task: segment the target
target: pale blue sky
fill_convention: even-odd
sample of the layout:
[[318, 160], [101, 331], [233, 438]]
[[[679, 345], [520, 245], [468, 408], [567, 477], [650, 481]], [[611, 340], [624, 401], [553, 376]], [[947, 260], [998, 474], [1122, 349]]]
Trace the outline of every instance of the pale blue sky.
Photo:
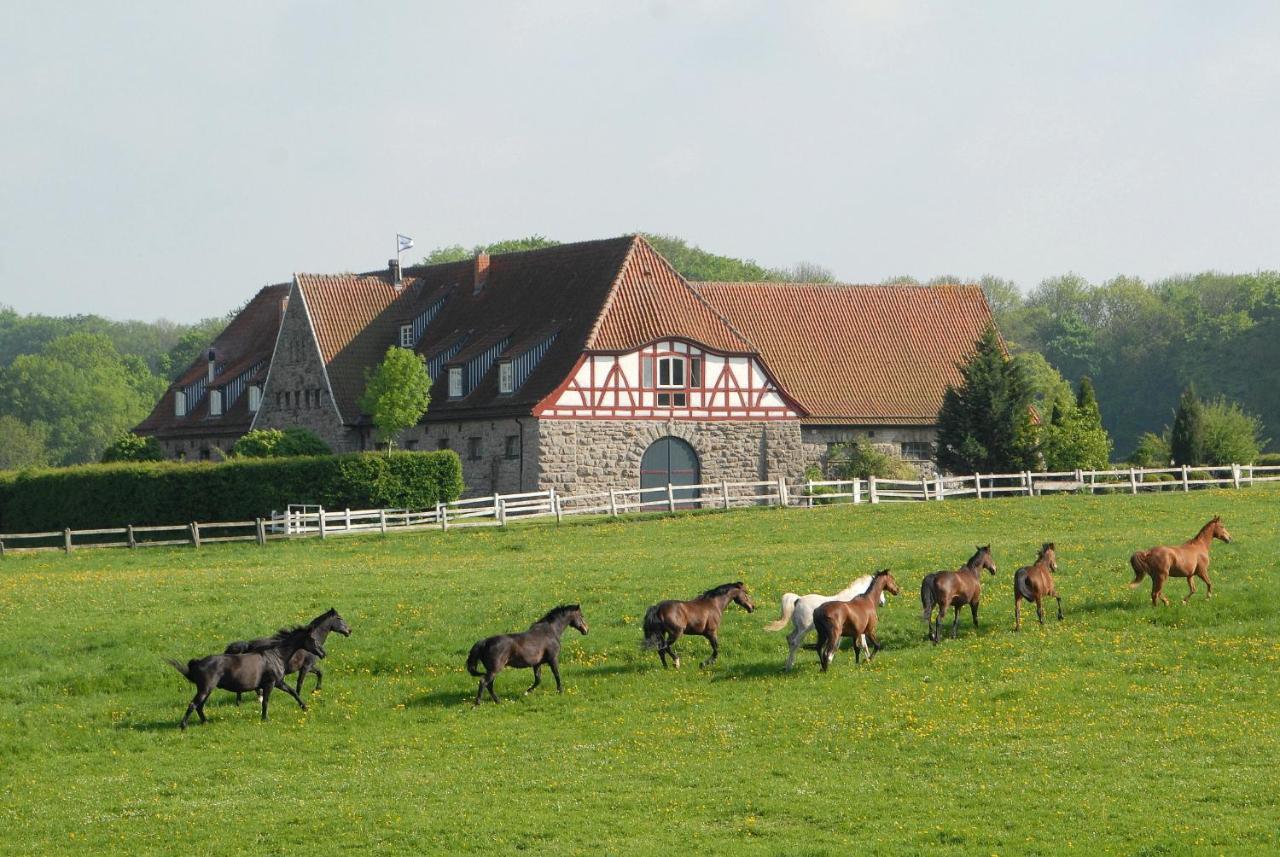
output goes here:
[[1280, 3], [1212, 3], [609, 2], [466, 3], [3, 3], [0, 9], [0, 302], [27, 311], [185, 320], [222, 312], [295, 271], [365, 270], [385, 265], [398, 230], [416, 237], [413, 260], [430, 247], [542, 233], [568, 242], [643, 230], [675, 233], [712, 250], [776, 265], [815, 260], [850, 282], [874, 282], [895, 274], [1001, 274], [1024, 286], [1072, 269], [1097, 280], [1121, 273], [1152, 277], [1211, 268], [1240, 271], [1276, 267], [1280, 244]]

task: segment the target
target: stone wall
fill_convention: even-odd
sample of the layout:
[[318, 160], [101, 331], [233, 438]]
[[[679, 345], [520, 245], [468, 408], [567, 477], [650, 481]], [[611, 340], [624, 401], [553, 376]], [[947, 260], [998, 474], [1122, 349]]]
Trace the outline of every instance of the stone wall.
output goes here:
[[295, 285], [291, 292], [263, 394], [260, 409], [253, 425], [255, 429], [300, 427], [311, 430], [327, 442], [336, 453], [359, 449], [359, 436], [345, 426], [331, 395], [318, 345], [308, 318], [304, 299]]
[[516, 493], [539, 490], [537, 482], [538, 441], [535, 417], [422, 423], [401, 433], [396, 442], [399, 448], [420, 451], [429, 451], [444, 448], [454, 449], [462, 461], [465, 498], [497, 493]]
[[224, 459], [238, 439], [239, 435], [232, 436], [222, 435], [201, 437], [193, 436], [177, 438], [156, 438], [166, 459], [194, 461], [205, 460], [219, 461]]
[[686, 440], [698, 454], [701, 482], [771, 480], [782, 476], [792, 480], [802, 478], [804, 462], [799, 421], [676, 421], [666, 422], [635, 420], [540, 420], [536, 422], [538, 455], [536, 488], [555, 488], [566, 493], [587, 493], [615, 488], [631, 488], [640, 486], [640, 463], [645, 450], [657, 439], [670, 435]]
[[936, 426], [886, 426], [804, 425], [802, 430], [804, 455], [807, 464], [817, 465], [825, 474], [830, 445], [855, 441], [869, 443], [880, 451], [900, 456], [918, 468], [923, 475], [931, 477], [936, 474], [936, 464], [916, 451], [910, 445], [933, 444], [936, 438]]

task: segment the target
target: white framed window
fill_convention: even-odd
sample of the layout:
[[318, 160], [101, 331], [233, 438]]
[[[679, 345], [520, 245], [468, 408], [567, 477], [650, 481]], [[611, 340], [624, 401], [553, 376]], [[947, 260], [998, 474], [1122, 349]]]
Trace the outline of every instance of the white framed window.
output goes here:
[[686, 384], [685, 377], [686, 358], [677, 356], [666, 356], [658, 359], [658, 380], [657, 387], [662, 388], [684, 388]]
[[182, 391], [177, 391], [174, 398], [175, 416], [181, 417], [187, 415], [187, 400], [186, 393]]
[[463, 396], [463, 388], [462, 367], [455, 366], [448, 369], [448, 394], [450, 398], [459, 398]]
[[514, 390], [514, 376], [513, 365], [511, 361], [500, 361], [498, 369], [498, 385], [500, 394], [511, 394]]
[[413, 326], [410, 324], [404, 324], [400, 326], [399, 337], [399, 345], [403, 348], [412, 348], [414, 344], [413, 339]]
[[260, 409], [262, 394], [261, 388], [255, 385], [248, 386], [248, 407], [250, 412], [256, 412]]
[[219, 389], [212, 389], [209, 394], [209, 416], [218, 416], [222, 415], [222, 391]]

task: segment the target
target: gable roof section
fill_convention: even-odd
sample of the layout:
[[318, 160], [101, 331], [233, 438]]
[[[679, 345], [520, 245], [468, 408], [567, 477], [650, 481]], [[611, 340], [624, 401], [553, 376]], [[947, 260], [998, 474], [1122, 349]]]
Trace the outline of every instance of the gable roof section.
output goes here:
[[992, 320], [990, 309], [979, 286], [865, 286], [781, 283], [693, 283], [693, 287], [757, 348], [782, 387], [808, 412], [807, 424], [934, 424], [946, 385], [961, 383], [958, 365], [966, 360], [981, 332]]
[[254, 416], [248, 410], [248, 394], [243, 392], [220, 416], [212, 417], [208, 415], [209, 397], [207, 393], [184, 417], [176, 417], [174, 410], [175, 392], [207, 376], [207, 351], [213, 348], [219, 370], [211, 386], [218, 387], [230, 382], [247, 370], [261, 366], [248, 383], [262, 383], [273, 353], [283, 316], [283, 302], [288, 295], [291, 283], [268, 285], [261, 289], [214, 340], [164, 393], [149, 416], [134, 428], [135, 433], [146, 435], [241, 433], [248, 430]]

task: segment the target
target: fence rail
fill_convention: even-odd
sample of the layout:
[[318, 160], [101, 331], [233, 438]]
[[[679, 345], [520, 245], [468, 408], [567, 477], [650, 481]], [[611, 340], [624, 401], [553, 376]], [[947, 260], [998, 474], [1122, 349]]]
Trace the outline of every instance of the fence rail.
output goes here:
[[1035, 496], [1052, 493], [1137, 493], [1156, 491], [1185, 491], [1205, 487], [1242, 488], [1265, 482], [1280, 482], [1280, 466], [1231, 465], [1210, 467], [1138, 468], [933, 477], [914, 480], [863, 479], [790, 482], [784, 479], [614, 489], [568, 496], [555, 490], [489, 495], [455, 501], [424, 510], [398, 509], [327, 510], [316, 505], [291, 505], [284, 511], [250, 521], [214, 522], [0, 534], [0, 558], [8, 551], [53, 550], [116, 547], [128, 548], [247, 541], [263, 545], [270, 541], [307, 537], [327, 538], [360, 533], [499, 526], [517, 520], [584, 515], [618, 516], [649, 512], [670, 513], [685, 510], [741, 508], [751, 506], [804, 507], [840, 503], [926, 502], [968, 497], [980, 501], [1004, 495]]

